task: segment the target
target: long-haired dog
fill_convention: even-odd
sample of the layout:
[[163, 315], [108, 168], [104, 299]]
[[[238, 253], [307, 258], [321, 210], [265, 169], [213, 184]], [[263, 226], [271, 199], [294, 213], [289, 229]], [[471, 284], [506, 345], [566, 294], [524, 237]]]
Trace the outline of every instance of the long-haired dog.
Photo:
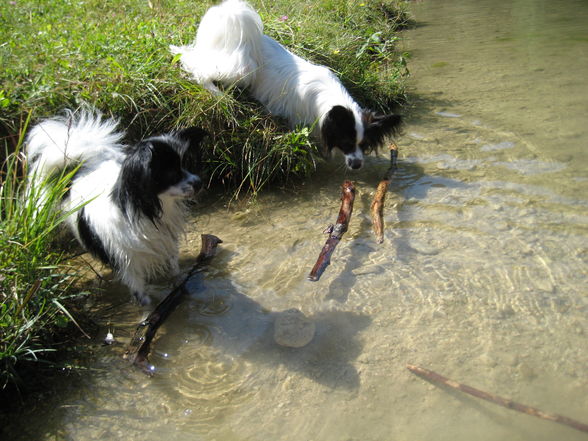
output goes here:
[[313, 64], [297, 56], [280, 44], [263, 33], [263, 25], [259, 14], [242, 0], [227, 0], [209, 9], [200, 22], [195, 40], [190, 46], [170, 46], [172, 53], [179, 54], [182, 67], [192, 75], [198, 83], [214, 93], [220, 93], [214, 82], [249, 88], [252, 96], [264, 105], [270, 113], [284, 117], [294, 126], [299, 125], [314, 126], [322, 142], [325, 155], [337, 147], [345, 156], [347, 166], [351, 169], [359, 169], [363, 164], [364, 152], [380, 145], [386, 136], [394, 134], [398, 129], [402, 119], [397, 115], [379, 115], [361, 108], [350, 95], [335, 75], [326, 67]]
[[124, 133], [118, 130], [116, 121], [105, 119], [95, 112], [81, 111], [76, 113], [68, 111], [65, 116], [44, 120], [32, 128], [27, 138], [27, 156], [29, 164], [29, 185], [39, 185], [53, 175], [65, 169], [78, 167], [62, 203], [62, 210], [73, 213], [66, 220], [76, 238], [84, 248], [112, 268], [141, 304], [150, 303], [145, 291], [148, 279], [163, 272], [175, 274], [179, 273], [178, 256], [178, 241], [183, 232], [185, 221], [185, 200], [193, 195], [201, 186], [201, 178], [182, 169], [181, 158], [189, 148], [197, 148], [206, 132], [195, 128], [145, 139], [134, 145], [123, 145]]

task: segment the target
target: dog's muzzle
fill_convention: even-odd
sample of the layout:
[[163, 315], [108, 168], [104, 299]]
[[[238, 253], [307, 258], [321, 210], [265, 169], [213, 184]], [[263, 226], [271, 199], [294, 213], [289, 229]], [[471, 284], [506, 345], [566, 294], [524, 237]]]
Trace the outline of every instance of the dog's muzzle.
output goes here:
[[193, 175], [191, 176], [190, 185], [192, 186], [193, 190], [195, 193], [199, 191], [202, 187], [202, 180], [197, 175]]
[[354, 152], [348, 153], [344, 153], [345, 159], [346, 164], [349, 169], [356, 170], [360, 169], [363, 165], [364, 156], [362, 150], [357, 146]]
[[347, 157], [346, 160], [346, 165], [351, 169], [356, 170], [361, 168], [363, 164], [363, 159], [354, 157]]
[[202, 180], [196, 175], [190, 174], [188, 173], [185, 178], [181, 185], [181, 191], [183, 197], [191, 197], [197, 193], [202, 187]]

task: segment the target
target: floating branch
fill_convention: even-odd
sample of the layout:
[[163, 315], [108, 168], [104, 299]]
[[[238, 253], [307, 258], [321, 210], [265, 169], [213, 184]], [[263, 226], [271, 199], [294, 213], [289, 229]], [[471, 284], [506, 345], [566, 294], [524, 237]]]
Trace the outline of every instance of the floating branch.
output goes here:
[[391, 165], [377, 187], [375, 195], [371, 205], [371, 214], [373, 230], [378, 243], [382, 243], [384, 239], [384, 229], [383, 212], [385, 197], [390, 183], [397, 169], [397, 165], [398, 147], [393, 141], [390, 145], [391, 161]]
[[332, 254], [343, 235], [347, 231], [350, 218], [352, 214], [355, 195], [355, 187], [351, 181], [345, 180], [342, 186], [342, 201], [336, 224], [328, 227], [326, 231], [329, 235], [328, 239], [322, 249], [317, 260], [308, 277], [309, 281], [318, 281], [326, 268], [330, 263], [330, 259]]
[[484, 400], [494, 403], [506, 408], [514, 410], [543, 419], [569, 426], [583, 432], [588, 432], [588, 425], [558, 414], [548, 413], [533, 407], [518, 403], [509, 399], [488, 393], [472, 387], [449, 379], [433, 371], [420, 367], [412, 365], [407, 365], [407, 368], [412, 372], [430, 381], [443, 384], [451, 388], [455, 389]]
[[206, 234], [201, 235], [202, 242], [200, 254], [196, 257], [196, 262], [190, 270], [182, 282], [169, 293], [156, 307], [145, 320], [140, 323], [136, 329], [135, 333], [129, 344], [124, 356], [130, 363], [140, 368], [149, 375], [153, 375], [153, 369], [148, 360], [148, 356], [150, 351], [150, 345], [158, 329], [168, 316], [179, 304], [186, 293], [186, 284], [195, 273], [215, 255], [217, 245], [223, 241], [214, 235]]

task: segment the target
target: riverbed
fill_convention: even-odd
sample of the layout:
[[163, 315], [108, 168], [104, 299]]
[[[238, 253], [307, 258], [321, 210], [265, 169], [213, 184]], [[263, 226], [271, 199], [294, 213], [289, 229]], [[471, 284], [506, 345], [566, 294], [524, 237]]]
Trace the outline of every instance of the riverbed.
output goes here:
[[[200, 247], [200, 233], [214, 233], [224, 241], [216, 257], [190, 285], [190, 294], [161, 329], [151, 358], [156, 374], [151, 378], [126, 365], [121, 356], [137, 322], [150, 310], [129, 303], [126, 291], [113, 283], [96, 284], [95, 308], [105, 333], [110, 328], [120, 343], [110, 346], [94, 345], [92, 355], [64, 393], [25, 415], [8, 439], [268, 441], [495, 440], [584, 440], [586, 435], [567, 427], [511, 411], [428, 382], [406, 370], [407, 364], [419, 365], [471, 386], [588, 423], [588, 200], [588, 4], [582, 0], [549, 1], [425, 0], [410, 4], [416, 26], [402, 34], [402, 47], [411, 54], [410, 106], [406, 109], [404, 134], [398, 138], [399, 166], [386, 200], [384, 242], [378, 245], [371, 230], [369, 207], [377, 183], [390, 165], [386, 151], [370, 158], [360, 172], [348, 172], [336, 156], [304, 184], [263, 193], [251, 204], [230, 204], [207, 195], [194, 208], [186, 241], [182, 246], [182, 267], [187, 270]], [[326, 238], [322, 231], [337, 218], [341, 184], [346, 178], [355, 182], [357, 193], [351, 224], [320, 281], [309, 282], [306, 278]], [[292, 308], [303, 312], [316, 326], [313, 340], [301, 349], [277, 345], [273, 337], [275, 319]], [[168, 292], [165, 283], [150, 288], [155, 302]]]

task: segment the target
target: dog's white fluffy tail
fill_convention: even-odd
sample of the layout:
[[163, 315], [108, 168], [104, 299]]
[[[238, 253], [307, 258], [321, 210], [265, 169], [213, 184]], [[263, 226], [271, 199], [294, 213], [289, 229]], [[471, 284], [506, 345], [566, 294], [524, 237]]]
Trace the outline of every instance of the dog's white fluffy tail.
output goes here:
[[212, 81], [218, 81], [226, 85], [237, 84], [244, 87], [250, 86], [261, 59], [261, 42], [263, 35], [263, 25], [260, 17], [254, 9], [247, 3], [241, 0], [225, 0], [224, 2], [209, 9], [203, 17], [199, 26], [195, 40], [191, 45], [183, 46], [169, 46], [172, 54], [181, 54], [180, 60], [183, 68], [194, 76], [197, 82], [213, 92], [218, 92]]
[[28, 135], [26, 142], [29, 165], [29, 174], [36, 182], [41, 182], [51, 175], [71, 166], [75, 166], [83, 162], [90, 162], [98, 158], [103, 161], [107, 156], [118, 157], [121, 153], [123, 134], [117, 130], [117, 125], [116, 121], [104, 119], [98, 113], [87, 111], [74, 112], [67, 110], [65, 116], [45, 120], [34, 126]]

